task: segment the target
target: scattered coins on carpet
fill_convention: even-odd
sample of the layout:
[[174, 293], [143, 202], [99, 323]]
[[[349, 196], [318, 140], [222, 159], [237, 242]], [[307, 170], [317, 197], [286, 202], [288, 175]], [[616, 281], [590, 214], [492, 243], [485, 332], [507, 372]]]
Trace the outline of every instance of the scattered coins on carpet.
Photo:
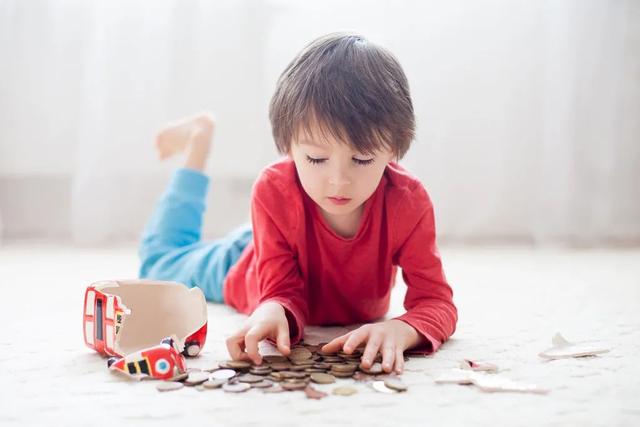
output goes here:
[[[292, 391], [302, 391], [310, 399], [321, 399], [330, 395], [316, 388], [314, 384], [323, 385], [336, 384], [330, 394], [338, 396], [351, 396], [358, 393], [357, 383], [367, 383], [375, 391], [391, 394], [405, 392], [409, 389], [396, 374], [386, 374], [381, 366], [382, 358], [379, 353], [372, 365], [367, 369], [360, 367], [360, 359], [362, 355], [362, 349], [356, 349], [350, 354], [340, 351], [333, 353], [325, 353], [321, 349], [326, 343], [313, 345], [302, 342], [292, 347], [289, 356], [277, 355], [267, 355], [262, 358], [262, 363], [258, 365], [245, 361], [223, 361], [215, 368], [203, 370], [191, 369], [168, 380], [158, 383], [157, 389], [162, 392], [177, 390], [184, 387], [191, 387], [201, 390], [220, 389], [228, 393], [243, 393], [255, 388], [264, 393], [278, 393]], [[335, 383], [344, 379], [356, 380], [352, 385]]]

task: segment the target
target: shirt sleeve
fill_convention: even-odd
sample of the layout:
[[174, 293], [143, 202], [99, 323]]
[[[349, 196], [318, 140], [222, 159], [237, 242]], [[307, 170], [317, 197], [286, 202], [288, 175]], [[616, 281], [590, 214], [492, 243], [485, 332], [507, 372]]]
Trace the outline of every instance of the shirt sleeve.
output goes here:
[[404, 321], [415, 329], [426, 339], [424, 344], [408, 350], [415, 353], [430, 354], [436, 352], [439, 348], [455, 331], [458, 316], [457, 311], [452, 299], [452, 290], [445, 277], [438, 249], [436, 245], [434, 212], [430, 201], [428, 207], [397, 253], [397, 262], [402, 270], [402, 276], [407, 286], [407, 291], [404, 301], [404, 307], [407, 313], [394, 318]]
[[289, 326], [290, 339], [292, 345], [298, 342], [302, 339], [308, 316], [308, 308], [306, 300], [306, 288], [297, 263], [297, 256], [285, 236], [296, 229], [296, 224], [289, 221], [290, 211], [286, 204], [279, 203], [263, 191], [257, 190], [252, 198], [252, 204], [251, 209], [254, 234], [254, 248], [256, 259], [256, 266], [260, 296], [258, 304], [268, 301], [274, 301], [282, 305], [285, 310]]

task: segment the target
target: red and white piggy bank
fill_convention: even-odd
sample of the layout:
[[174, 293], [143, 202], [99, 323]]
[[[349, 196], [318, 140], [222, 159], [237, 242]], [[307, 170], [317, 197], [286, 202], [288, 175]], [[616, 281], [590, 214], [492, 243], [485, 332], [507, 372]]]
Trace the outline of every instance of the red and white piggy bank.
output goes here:
[[207, 329], [207, 310], [205, 297], [199, 288], [188, 288], [183, 284], [175, 282], [147, 280], [115, 280], [96, 282], [87, 287], [85, 292], [83, 316], [83, 332], [86, 345], [104, 355], [123, 357], [157, 346], [167, 337], [173, 337], [174, 341], [170, 347], [176, 346], [185, 356], [193, 357], [198, 355], [205, 344]]

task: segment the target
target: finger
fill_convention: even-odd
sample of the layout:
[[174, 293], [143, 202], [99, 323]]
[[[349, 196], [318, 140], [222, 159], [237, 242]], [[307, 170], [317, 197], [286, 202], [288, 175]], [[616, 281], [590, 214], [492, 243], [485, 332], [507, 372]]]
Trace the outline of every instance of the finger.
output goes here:
[[227, 338], [226, 343], [229, 354], [233, 360], [241, 360], [245, 359], [244, 346], [244, 334], [247, 329], [244, 328], [239, 331], [233, 335]]
[[379, 349], [382, 342], [382, 337], [378, 334], [370, 334], [369, 338], [362, 356], [362, 366], [367, 369], [371, 367], [377, 355]]
[[289, 355], [290, 351], [290, 340], [288, 326], [284, 325], [279, 328], [276, 343], [277, 341], [277, 347], [280, 352], [284, 355]]
[[258, 343], [262, 340], [263, 336], [259, 329], [253, 328], [245, 335], [244, 339], [246, 348], [246, 352], [249, 358], [253, 363], [257, 365], [261, 364], [261, 357], [259, 353], [258, 347]]
[[327, 352], [335, 352], [339, 350], [351, 334], [353, 332], [348, 332], [350, 333], [345, 334], [334, 339], [322, 347], [322, 351]]
[[382, 365], [384, 372], [390, 373], [392, 369], [394, 363], [395, 355], [395, 345], [389, 341], [385, 341], [382, 346], [382, 357], [383, 361]]
[[404, 367], [404, 355], [402, 349], [398, 348], [396, 349], [395, 364], [395, 370], [397, 374], [402, 374]]
[[351, 354], [361, 343], [366, 342], [369, 334], [369, 329], [361, 327], [354, 331], [344, 344], [344, 353]]

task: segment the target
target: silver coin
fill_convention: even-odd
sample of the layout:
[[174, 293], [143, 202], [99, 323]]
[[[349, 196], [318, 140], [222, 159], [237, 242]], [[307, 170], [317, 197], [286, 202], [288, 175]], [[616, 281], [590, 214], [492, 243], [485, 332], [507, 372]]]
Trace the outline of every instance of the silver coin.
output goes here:
[[214, 371], [208, 376], [212, 379], [228, 379], [233, 377], [236, 375], [236, 371], [229, 369], [220, 369], [215, 371]]
[[251, 388], [250, 384], [246, 383], [237, 383], [233, 384], [227, 383], [222, 386], [223, 390], [227, 392], [231, 392], [235, 393], [244, 392], [250, 389]]
[[399, 391], [406, 391], [408, 388], [408, 386], [402, 382], [399, 378], [391, 377], [387, 377], [384, 381], [385, 386], [392, 389]]
[[201, 384], [203, 387], [207, 389], [215, 389], [219, 388], [224, 385], [228, 381], [225, 379], [210, 379]]
[[390, 394], [397, 393], [395, 390], [389, 388], [385, 385], [384, 381], [374, 381], [369, 385], [375, 390], [379, 392]]
[[159, 383], [156, 386], [157, 390], [161, 392], [172, 391], [180, 389], [184, 387], [183, 383], [171, 381], [164, 381]]
[[197, 385], [201, 384], [209, 379], [209, 373], [200, 371], [194, 371], [190, 372], [186, 380], [185, 381], [186, 385]]

